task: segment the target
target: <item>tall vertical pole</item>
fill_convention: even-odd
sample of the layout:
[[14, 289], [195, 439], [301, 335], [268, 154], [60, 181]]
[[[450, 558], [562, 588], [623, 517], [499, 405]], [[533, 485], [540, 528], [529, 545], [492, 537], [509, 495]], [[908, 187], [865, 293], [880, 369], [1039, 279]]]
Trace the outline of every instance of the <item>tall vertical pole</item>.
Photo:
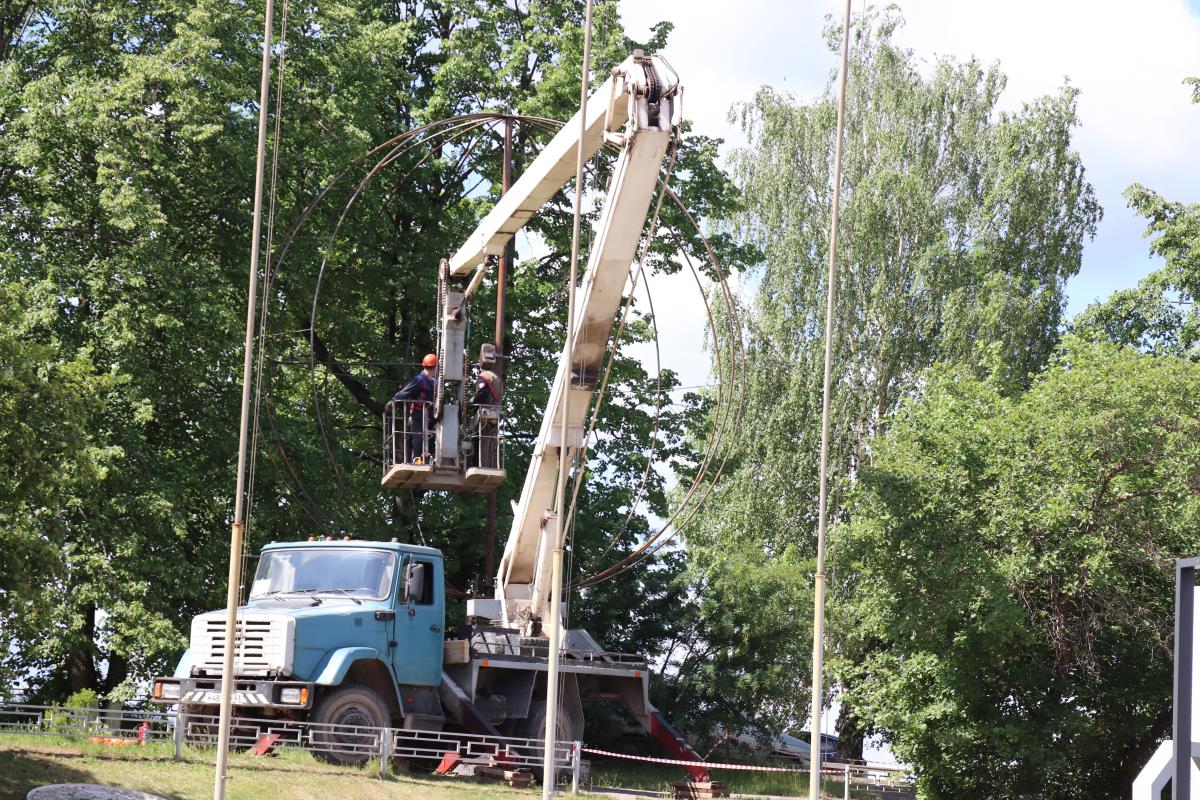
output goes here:
[[262, 220], [262, 215], [273, 20], [274, 0], [266, 0], [262, 56], [255, 185], [245, 337], [243, 383], [234, 510], [231, 529], [226, 621], [219, 725], [215, 771], [214, 800], [224, 800], [228, 769], [229, 738], [231, 725], [237, 621], [240, 592], [244, 523], [244, 506], [253, 358], [254, 328]]
[[[509, 239], [498, 261], [495, 328], [494, 333], [494, 345], [497, 356], [496, 371], [503, 385], [505, 375], [504, 364], [504, 353], [507, 325], [505, 304], [508, 271], [514, 252], [513, 240]], [[487, 496], [487, 538], [484, 573], [485, 581], [493, 580], [497, 505], [497, 493], [494, 488]], [[505, 194], [511, 186], [513, 118], [506, 116], [504, 127], [501, 186], [501, 195]]]
[[1176, 565], [1176, 592], [1174, 658], [1173, 729], [1173, 753], [1172, 800], [1191, 800], [1191, 792], [1192, 746], [1195, 732], [1191, 730], [1194, 699], [1192, 693], [1194, 662], [1194, 620], [1197, 559], [1180, 559]]
[[563, 393], [559, 456], [559, 466], [555, 507], [557, 518], [552, 556], [552, 566], [549, 655], [543, 766], [543, 799], [548, 800], [554, 793], [556, 778], [554, 753], [557, 731], [559, 670], [561, 635], [561, 612], [563, 535], [570, 525], [565, 518], [566, 508], [565, 498], [568, 473], [569, 411], [572, 376], [576, 288], [579, 251], [586, 133], [586, 109], [588, 97], [593, 5], [592, 0], [587, 0], [585, 14], [580, 96], [580, 128], [577, 150], [572, 238], [569, 273], [566, 345], [564, 351], [566, 382]]
[[845, 6], [838, 99], [832, 205], [829, 244], [827, 279], [828, 286], [825, 328], [822, 427], [820, 450], [819, 503], [817, 557], [814, 581], [814, 613], [810, 748], [810, 800], [819, 800], [822, 753], [821, 721], [823, 696], [823, 667], [825, 584], [825, 544], [828, 515], [828, 474], [833, 340], [835, 328], [836, 264], [841, 187], [842, 159], [851, 8], [851, 0], [846, 0]]
[[[505, 317], [506, 313], [506, 286], [512, 248], [511, 238], [498, 260], [496, 312], [494, 343], [498, 355], [502, 355], [505, 342], [507, 326]], [[505, 195], [511, 186], [513, 121], [512, 117], [505, 117], [502, 157], [501, 196]], [[497, 363], [497, 371], [503, 375], [503, 359]]]

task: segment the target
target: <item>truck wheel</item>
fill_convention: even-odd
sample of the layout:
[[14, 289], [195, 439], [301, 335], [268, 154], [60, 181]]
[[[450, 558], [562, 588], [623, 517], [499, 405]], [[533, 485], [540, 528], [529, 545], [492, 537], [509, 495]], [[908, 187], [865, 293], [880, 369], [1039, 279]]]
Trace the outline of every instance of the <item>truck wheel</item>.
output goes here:
[[[519, 727], [519, 736], [536, 741], [520, 748], [522, 755], [534, 762], [530, 767], [538, 781], [542, 781], [544, 773], [543, 768], [544, 748], [540, 743], [544, 741], [547, 725], [547, 712], [545, 700], [534, 700], [530, 705], [528, 714]], [[560, 703], [557, 715], [556, 738], [557, 742], [572, 741], [577, 738], [571, 720]]]
[[310, 730], [314, 756], [323, 760], [340, 764], [363, 764], [378, 753], [379, 731], [374, 729], [390, 727], [391, 721], [387, 704], [374, 690], [358, 684], [347, 684], [334, 690], [319, 700], [310, 720], [315, 724]]

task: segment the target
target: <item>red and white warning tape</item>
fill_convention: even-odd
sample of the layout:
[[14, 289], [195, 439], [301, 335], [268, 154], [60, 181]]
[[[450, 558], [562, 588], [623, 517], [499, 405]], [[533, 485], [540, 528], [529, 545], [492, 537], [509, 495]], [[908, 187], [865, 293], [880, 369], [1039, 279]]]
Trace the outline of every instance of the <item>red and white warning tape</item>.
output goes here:
[[[805, 773], [809, 771], [807, 767], [801, 768], [772, 767], [755, 765], [714, 763], [705, 761], [694, 761], [638, 756], [586, 747], [581, 747], [582, 752], [596, 755], [662, 764], [678, 765], [688, 767], [701, 767], [710, 769], [753, 771], [762, 772]], [[822, 773], [837, 774], [844, 774], [844, 767], [840, 766], [836, 769], [830, 765], [822, 768]]]

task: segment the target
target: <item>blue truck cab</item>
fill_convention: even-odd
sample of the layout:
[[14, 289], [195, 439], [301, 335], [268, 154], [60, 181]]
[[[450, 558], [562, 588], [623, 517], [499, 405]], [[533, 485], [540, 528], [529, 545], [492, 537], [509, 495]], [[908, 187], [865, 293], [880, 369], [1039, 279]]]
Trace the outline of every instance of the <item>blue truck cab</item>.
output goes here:
[[[263, 549], [249, 592], [248, 602], [239, 609], [233, 702], [238, 714], [256, 717], [281, 717], [329, 724], [440, 729], [444, 719], [437, 691], [442, 678], [445, 613], [442, 554], [437, 549], [393, 542], [327, 540], [272, 543]], [[189, 644], [172, 677], [154, 679], [152, 696], [161, 703], [180, 703], [186, 713], [215, 714], [220, 701], [226, 625], [225, 609], [196, 616], [192, 623]]]

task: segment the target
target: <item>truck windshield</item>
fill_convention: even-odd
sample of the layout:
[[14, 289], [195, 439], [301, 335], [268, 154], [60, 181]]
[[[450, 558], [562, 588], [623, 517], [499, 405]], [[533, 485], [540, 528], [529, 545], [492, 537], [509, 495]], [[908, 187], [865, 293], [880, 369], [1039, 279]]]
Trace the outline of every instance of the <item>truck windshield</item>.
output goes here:
[[303, 548], [272, 550], [262, 553], [249, 598], [254, 599], [291, 594], [320, 595], [327, 593], [332, 596], [349, 597], [373, 600], [384, 600], [390, 593], [395, 572], [396, 558], [394, 553], [356, 548]]

